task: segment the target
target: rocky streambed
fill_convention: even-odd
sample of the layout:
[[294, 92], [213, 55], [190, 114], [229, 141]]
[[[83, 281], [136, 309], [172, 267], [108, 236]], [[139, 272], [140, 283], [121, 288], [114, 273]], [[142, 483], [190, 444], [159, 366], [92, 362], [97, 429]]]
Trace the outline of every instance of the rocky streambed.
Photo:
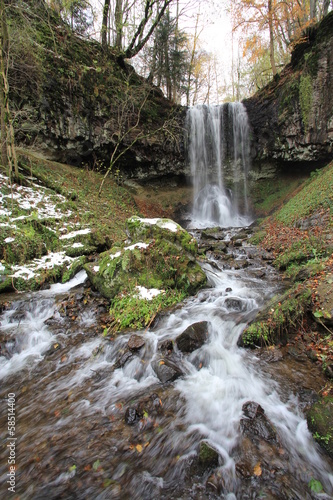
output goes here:
[[[246, 350], [236, 345], [241, 333], [272, 295], [283, 289], [283, 283], [270, 265], [270, 255], [261, 253], [247, 241], [252, 228], [195, 231], [204, 270], [208, 279], [207, 287], [171, 310], [158, 314], [145, 330], [102, 336], [110, 321], [109, 302], [91, 289], [83, 270], [69, 284], [52, 286], [50, 290], [17, 296], [9, 295], [2, 299], [0, 375], [2, 379], [1, 427], [7, 429], [7, 393], [16, 394], [16, 492], [20, 499], [65, 498], [194, 498], [278, 498], [331, 498], [333, 493], [332, 461], [317, 445], [308, 431], [305, 412], [316, 400], [323, 384], [322, 372], [296, 345]], [[0, 472], [3, 486], [8, 472], [8, 451], [3, 447]]]

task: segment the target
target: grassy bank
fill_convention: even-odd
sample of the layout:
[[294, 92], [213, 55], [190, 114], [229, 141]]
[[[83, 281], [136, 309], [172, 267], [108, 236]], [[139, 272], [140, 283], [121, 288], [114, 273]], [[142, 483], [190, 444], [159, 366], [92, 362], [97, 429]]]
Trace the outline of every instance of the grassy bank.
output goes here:
[[273, 263], [283, 274], [290, 286], [284, 295], [273, 298], [271, 303], [260, 313], [256, 321], [246, 329], [243, 335], [243, 345], [254, 346], [290, 342], [296, 335], [298, 340], [303, 340], [306, 348], [313, 360], [321, 364], [326, 374], [333, 377], [333, 286], [333, 162], [322, 169], [315, 171], [283, 206], [271, 216], [262, 221], [253, 241], [272, 256]]

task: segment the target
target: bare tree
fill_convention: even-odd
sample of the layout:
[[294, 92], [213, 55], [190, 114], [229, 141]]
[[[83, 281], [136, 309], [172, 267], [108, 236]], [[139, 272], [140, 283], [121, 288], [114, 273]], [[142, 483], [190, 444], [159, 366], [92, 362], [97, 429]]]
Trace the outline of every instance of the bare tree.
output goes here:
[[0, 95], [1, 117], [1, 158], [3, 167], [8, 169], [8, 174], [11, 179], [14, 171], [15, 178], [18, 178], [18, 167], [15, 146], [14, 132], [9, 102], [8, 66], [9, 50], [9, 40], [7, 24], [5, 4], [4, 0], [0, 0]]

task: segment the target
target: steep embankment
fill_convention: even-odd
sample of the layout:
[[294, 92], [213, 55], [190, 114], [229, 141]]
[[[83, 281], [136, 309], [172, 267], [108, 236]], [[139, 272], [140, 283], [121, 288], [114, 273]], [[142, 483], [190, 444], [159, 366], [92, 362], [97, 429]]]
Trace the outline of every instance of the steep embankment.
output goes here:
[[263, 221], [253, 240], [267, 252], [267, 258], [272, 259], [273, 263], [284, 275], [288, 288], [284, 294], [275, 297], [259, 315], [255, 322], [246, 329], [242, 336], [241, 342], [245, 345], [254, 346], [290, 342], [295, 343], [298, 347], [304, 343], [304, 347], [311, 358], [322, 366], [327, 375], [333, 379], [333, 361], [332, 338], [333, 314], [333, 196], [332, 190], [333, 180], [333, 162], [323, 169], [315, 171], [298, 192], [279, 210], [272, 216]]
[[17, 142], [22, 146], [28, 146], [43, 153], [48, 159], [80, 166], [88, 165], [96, 170], [109, 166], [111, 154], [118, 147], [117, 153], [127, 150], [116, 165], [123, 170], [123, 175], [140, 177], [149, 171], [150, 178], [176, 171], [183, 159], [179, 143], [183, 133], [178, 123], [183, 123], [183, 110], [171, 104], [163, 95], [161, 91], [136, 74], [132, 67], [114, 55], [111, 48], [103, 51], [100, 43], [79, 38], [42, 0], [25, 0], [18, 8], [9, 6], [8, 13], [10, 37], [15, 43], [11, 44], [9, 79]]

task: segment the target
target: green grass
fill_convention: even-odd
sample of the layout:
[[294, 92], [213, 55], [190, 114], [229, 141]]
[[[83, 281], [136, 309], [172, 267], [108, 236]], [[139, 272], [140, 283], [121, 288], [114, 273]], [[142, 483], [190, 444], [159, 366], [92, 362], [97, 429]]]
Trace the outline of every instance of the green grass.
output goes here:
[[319, 209], [330, 209], [331, 215], [333, 208], [333, 162], [326, 167], [320, 170], [316, 170], [306, 182], [301, 190], [281, 208], [275, 216], [276, 220], [288, 226], [292, 225], [297, 221], [310, 215]]

